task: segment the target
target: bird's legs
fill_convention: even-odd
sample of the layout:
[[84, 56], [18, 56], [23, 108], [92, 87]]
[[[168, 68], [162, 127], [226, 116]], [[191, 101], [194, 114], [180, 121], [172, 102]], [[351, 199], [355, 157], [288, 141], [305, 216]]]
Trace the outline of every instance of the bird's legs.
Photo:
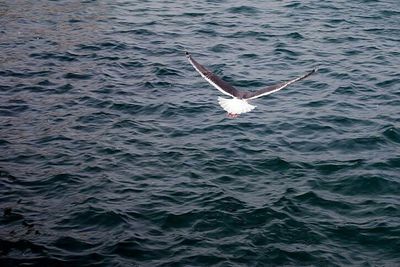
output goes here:
[[227, 114], [228, 118], [236, 118], [240, 115], [239, 114], [231, 113], [229, 113]]

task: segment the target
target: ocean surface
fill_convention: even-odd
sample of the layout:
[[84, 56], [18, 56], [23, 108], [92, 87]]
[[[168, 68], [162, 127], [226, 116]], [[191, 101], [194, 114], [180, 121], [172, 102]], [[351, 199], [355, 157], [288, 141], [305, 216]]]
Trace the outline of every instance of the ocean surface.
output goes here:
[[[396, 0], [306, 1], [166, 1], [90, 0], [37, 1], [5, 0], [0, 5], [0, 266], [400, 266], [400, 3]], [[314, 67], [320, 67], [317, 73], [276, 93], [251, 101], [258, 108], [231, 120], [217, 102], [217, 96], [224, 96], [205, 81], [191, 66], [184, 55], [185, 48], [198, 61], [240, 90], [256, 90], [303, 74]]]

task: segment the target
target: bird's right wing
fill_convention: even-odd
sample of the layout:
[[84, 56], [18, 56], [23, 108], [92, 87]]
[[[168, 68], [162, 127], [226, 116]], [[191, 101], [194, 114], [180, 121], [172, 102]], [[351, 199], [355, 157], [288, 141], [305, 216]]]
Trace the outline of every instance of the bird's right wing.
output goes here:
[[284, 82], [274, 85], [264, 88], [254, 92], [246, 92], [243, 97], [245, 99], [253, 99], [261, 97], [278, 91], [297, 81], [299, 81], [306, 78], [316, 72], [317, 70], [315, 67], [314, 69], [310, 71], [304, 75], [300, 77]]
[[193, 59], [191, 55], [187, 52], [185, 52], [188, 59], [191, 64], [200, 75], [212, 85], [221, 92], [232, 97], [240, 97], [240, 91], [239, 91], [228, 83], [224, 81], [216, 75], [210, 71], [202, 65]]

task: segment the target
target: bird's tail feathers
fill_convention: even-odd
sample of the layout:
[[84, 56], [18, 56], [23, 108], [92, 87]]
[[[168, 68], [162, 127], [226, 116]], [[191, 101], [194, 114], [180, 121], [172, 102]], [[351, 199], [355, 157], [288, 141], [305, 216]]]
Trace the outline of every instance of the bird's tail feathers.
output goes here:
[[222, 108], [226, 111], [231, 114], [239, 114], [248, 112], [254, 109], [257, 106], [250, 105], [246, 100], [235, 98], [231, 99], [227, 99], [219, 97], [218, 98], [218, 102]]

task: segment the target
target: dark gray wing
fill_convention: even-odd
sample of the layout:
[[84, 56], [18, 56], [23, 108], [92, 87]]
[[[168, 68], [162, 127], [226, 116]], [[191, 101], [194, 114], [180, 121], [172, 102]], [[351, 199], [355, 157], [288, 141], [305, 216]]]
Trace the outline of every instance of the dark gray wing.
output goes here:
[[246, 92], [243, 94], [243, 98], [246, 99], [253, 99], [267, 95], [278, 91], [297, 81], [299, 81], [306, 78], [311, 75], [317, 71], [317, 69], [315, 68], [304, 75], [300, 77], [294, 79], [264, 88], [254, 92]]
[[185, 52], [188, 59], [191, 64], [201, 76], [205, 79], [212, 85], [221, 92], [232, 97], [241, 97], [242, 93], [228, 83], [224, 81], [216, 75], [214, 74], [192, 58], [192, 56], [187, 52]]

